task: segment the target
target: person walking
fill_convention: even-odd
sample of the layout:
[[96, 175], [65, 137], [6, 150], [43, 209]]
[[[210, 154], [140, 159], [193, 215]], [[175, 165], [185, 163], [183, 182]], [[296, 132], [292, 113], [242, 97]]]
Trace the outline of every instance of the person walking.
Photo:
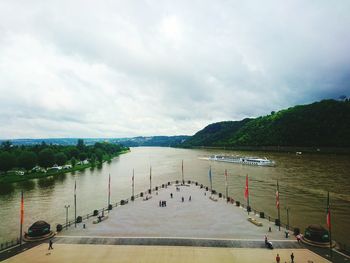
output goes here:
[[280, 257], [278, 253], [276, 257], [276, 262], [279, 263], [280, 263]]
[[182, 202], [184, 202], [184, 197], [182, 195]]
[[294, 254], [292, 253], [290, 257], [291, 257], [291, 263], [294, 263]]
[[191, 196], [189, 196], [189, 201], [191, 201]]
[[53, 248], [53, 242], [51, 238], [49, 242], [49, 246], [48, 250], [54, 249]]

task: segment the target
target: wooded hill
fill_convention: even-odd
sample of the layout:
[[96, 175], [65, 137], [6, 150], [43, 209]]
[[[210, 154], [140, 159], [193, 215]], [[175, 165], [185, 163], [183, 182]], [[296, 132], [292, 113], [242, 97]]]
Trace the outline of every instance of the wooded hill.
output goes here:
[[178, 146], [182, 147], [205, 146], [227, 147], [242, 146], [294, 146], [317, 147], [350, 147], [350, 101], [324, 100], [307, 105], [300, 105], [286, 109], [253, 119], [244, 119], [240, 121], [227, 121], [211, 124], [188, 139], [183, 143]]

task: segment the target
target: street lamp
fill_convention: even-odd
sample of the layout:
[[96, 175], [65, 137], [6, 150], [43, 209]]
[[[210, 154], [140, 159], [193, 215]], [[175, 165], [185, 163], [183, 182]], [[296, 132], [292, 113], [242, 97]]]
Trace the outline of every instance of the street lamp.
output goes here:
[[70, 206], [71, 205], [66, 205], [64, 206], [66, 210], [66, 230], [68, 226], [68, 210]]

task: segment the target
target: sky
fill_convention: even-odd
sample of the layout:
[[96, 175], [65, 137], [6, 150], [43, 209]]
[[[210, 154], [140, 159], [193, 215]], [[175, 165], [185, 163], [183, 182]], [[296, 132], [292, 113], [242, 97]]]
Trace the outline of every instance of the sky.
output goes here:
[[27, 138], [98, 137], [124, 137], [162, 135], [191, 135], [211, 123], [226, 120], [240, 120], [246, 117], [255, 117], [292, 106], [350, 94], [350, 1], [345, 0], [329, 1], [273, 1], [197, 0], [157, 1], [145, 0], [115, 1], [65, 0], [38, 1], [0, 0], [0, 139]]

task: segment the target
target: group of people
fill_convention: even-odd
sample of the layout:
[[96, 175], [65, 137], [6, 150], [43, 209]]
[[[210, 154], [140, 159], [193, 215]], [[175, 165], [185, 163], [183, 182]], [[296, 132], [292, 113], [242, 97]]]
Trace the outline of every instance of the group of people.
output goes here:
[[[282, 260], [281, 259], [279, 255], [278, 253], [276, 257], [276, 262], [278, 263]], [[290, 256], [291, 260], [291, 263], [294, 263], [294, 255], [292, 252]]]
[[166, 207], [166, 201], [162, 200], [160, 200], [159, 203], [159, 207]]
[[[191, 201], [192, 200], [191, 196], [189, 196], [189, 200], [187, 201]], [[181, 199], [182, 201], [183, 202], [184, 202], [184, 198], [183, 195]]]

